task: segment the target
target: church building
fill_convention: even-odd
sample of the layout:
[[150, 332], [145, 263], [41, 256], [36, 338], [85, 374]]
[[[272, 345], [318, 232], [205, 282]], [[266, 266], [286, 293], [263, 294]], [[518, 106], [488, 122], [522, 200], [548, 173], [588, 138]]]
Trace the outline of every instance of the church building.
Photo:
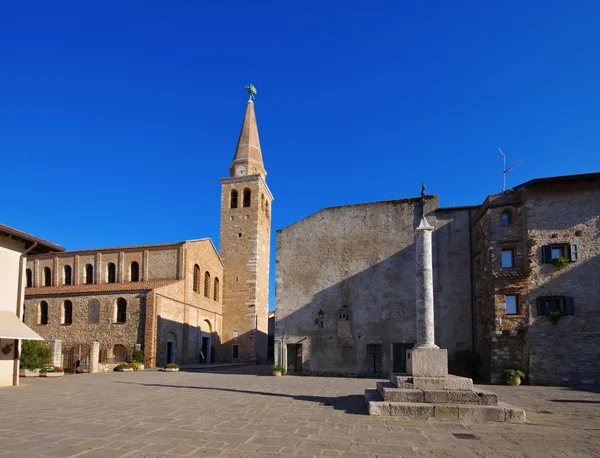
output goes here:
[[119, 362], [131, 360], [134, 350], [143, 350], [146, 367], [151, 367], [168, 363], [191, 364], [220, 361], [243, 362], [266, 361], [267, 355], [270, 223], [272, 196], [266, 182], [266, 170], [263, 163], [253, 102], [249, 99], [236, 150], [226, 178], [222, 178], [220, 254], [209, 238], [181, 242], [45, 253], [31, 256], [27, 258], [24, 321], [50, 344], [54, 351], [54, 363], [67, 369], [94, 372], [109, 369]]

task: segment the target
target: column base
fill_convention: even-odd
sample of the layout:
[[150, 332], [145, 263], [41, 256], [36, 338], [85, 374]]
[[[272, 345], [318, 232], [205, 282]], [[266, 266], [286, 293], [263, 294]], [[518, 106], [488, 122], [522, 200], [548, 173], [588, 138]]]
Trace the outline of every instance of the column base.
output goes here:
[[444, 377], [448, 375], [448, 357], [446, 349], [434, 348], [416, 348], [407, 351], [407, 373], [412, 376], [421, 377]]

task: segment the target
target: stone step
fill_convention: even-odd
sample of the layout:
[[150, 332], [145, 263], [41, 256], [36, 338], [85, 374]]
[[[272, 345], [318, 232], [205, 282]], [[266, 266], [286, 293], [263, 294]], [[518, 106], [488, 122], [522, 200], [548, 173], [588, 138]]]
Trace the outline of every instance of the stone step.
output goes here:
[[441, 390], [469, 391], [473, 391], [473, 384], [472, 379], [468, 378], [455, 376], [435, 377], [415, 377], [404, 375], [391, 374], [390, 378], [390, 382], [398, 388], [403, 389]]
[[498, 405], [452, 404], [397, 402], [383, 401], [377, 390], [365, 390], [365, 397], [370, 415], [379, 416], [396, 416], [422, 420], [433, 418], [458, 420], [507, 422], [516, 423], [524, 423], [526, 419], [524, 410], [505, 403], [498, 403]]
[[377, 382], [377, 390], [384, 401], [399, 402], [424, 402], [423, 390], [398, 388], [388, 382]]
[[377, 390], [383, 401], [396, 402], [421, 402], [439, 404], [468, 404], [491, 405], [497, 405], [498, 401], [498, 397], [496, 393], [480, 390], [473, 391], [459, 390], [421, 390], [415, 389], [397, 388], [388, 382], [377, 382]]

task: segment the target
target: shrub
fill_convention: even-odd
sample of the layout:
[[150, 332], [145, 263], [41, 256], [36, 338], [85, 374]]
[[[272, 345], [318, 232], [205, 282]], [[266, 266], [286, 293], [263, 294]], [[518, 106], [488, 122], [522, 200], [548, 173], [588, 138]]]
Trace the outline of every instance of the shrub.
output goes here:
[[560, 256], [562, 257], [553, 258], [552, 262], [556, 269], [557, 270], [561, 270], [565, 268], [569, 265], [570, 262], [568, 258]]
[[548, 316], [551, 322], [555, 325], [559, 322], [563, 315], [563, 310], [560, 308], [553, 308], [548, 310]]
[[58, 366], [48, 365], [46, 365], [40, 369], [40, 373], [57, 372], [64, 372], [64, 369]]
[[141, 370], [140, 369], [139, 363], [133, 362], [130, 363], [124, 362], [122, 363], [121, 363], [117, 366], [115, 368], [116, 371], [120, 371], [124, 369], [132, 369], [135, 371]]
[[132, 354], [132, 361], [137, 363], [144, 364], [144, 354], [142, 350], [134, 350]]
[[525, 375], [523, 371], [516, 369], [505, 369], [503, 372], [503, 378], [505, 381], [510, 380], [508, 381], [513, 381], [519, 379], [524, 379]]
[[282, 373], [282, 375], [286, 375], [287, 371], [287, 370], [284, 366], [280, 365], [276, 365], [272, 366], [272, 368], [273, 371], [277, 371]]
[[52, 350], [41, 341], [31, 340], [24, 340], [22, 343], [22, 347], [20, 359], [20, 364], [21, 368], [31, 370], [41, 368], [51, 362], [52, 358]]
[[175, 363], [170, 363], [165, 365], [166, 368], [174, 369], [179, 368], [179, 365]]

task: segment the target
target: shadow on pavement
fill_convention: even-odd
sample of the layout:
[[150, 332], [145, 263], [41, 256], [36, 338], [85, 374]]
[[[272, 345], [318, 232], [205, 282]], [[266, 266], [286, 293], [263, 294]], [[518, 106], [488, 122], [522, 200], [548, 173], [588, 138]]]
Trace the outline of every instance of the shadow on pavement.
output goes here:
[[132, 384], [153, 387], [166, 387], [188, 389], [219, 391], [275, 397], [280, 397], [289, 398], [302, 401], [315, 402], [325, 406], [331, 406], [336, 410], [343, 410], [346, 414], [361, 415], [366, 415], [368, 414], [365, 402], [364, 396], [360, 395], [350, 395], [334, 397], [301, 395], [292, 395], [280, 393], [274, 393], [245, 390], [222, 388], [176, 385], [167, 384], [145, 383], [118, 381], [112, 383]]

